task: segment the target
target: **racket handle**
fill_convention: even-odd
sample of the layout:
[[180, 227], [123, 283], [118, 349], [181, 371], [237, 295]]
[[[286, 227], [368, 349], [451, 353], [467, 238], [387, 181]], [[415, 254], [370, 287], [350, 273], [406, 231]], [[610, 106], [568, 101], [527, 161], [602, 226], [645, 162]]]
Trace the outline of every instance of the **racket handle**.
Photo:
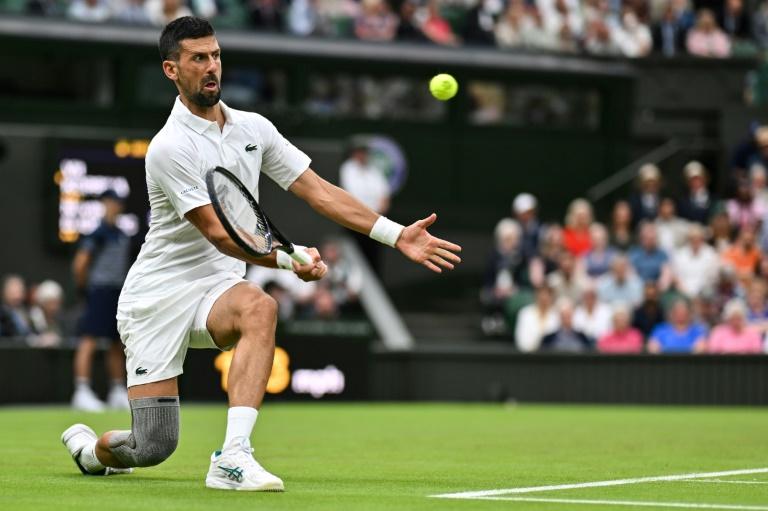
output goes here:
[[300, 248], [295, 247], [293, 252], [290, 255], [294, 260], [303, 265], [313, 264], [314, 260], [306, 251]]

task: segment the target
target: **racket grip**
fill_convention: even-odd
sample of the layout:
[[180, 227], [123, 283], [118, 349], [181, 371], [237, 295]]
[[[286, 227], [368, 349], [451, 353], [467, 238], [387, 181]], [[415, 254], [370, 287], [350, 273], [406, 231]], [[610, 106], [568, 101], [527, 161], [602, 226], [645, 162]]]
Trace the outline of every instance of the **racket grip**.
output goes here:
[[294, 260], [303, 265], [313, 264], [314, 260], [306, 251], [300, 248], [295, 247], [293, 252], [290, 255]]

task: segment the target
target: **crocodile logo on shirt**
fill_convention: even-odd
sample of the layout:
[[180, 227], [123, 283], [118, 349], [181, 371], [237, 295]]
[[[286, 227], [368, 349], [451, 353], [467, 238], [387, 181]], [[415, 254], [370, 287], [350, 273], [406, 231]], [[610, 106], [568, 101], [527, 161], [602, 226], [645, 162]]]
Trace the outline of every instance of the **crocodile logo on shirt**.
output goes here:
[[245, 151], [248, 152], [254, 151], [258, 149], [258, 146], [255, 144], [249, 144], [245, 146]]
[[139, 367], [135, 370], [135, 374], [138, 375], [143, 375], [147, 374], [148, 370], [144, 368], [140, 367]]

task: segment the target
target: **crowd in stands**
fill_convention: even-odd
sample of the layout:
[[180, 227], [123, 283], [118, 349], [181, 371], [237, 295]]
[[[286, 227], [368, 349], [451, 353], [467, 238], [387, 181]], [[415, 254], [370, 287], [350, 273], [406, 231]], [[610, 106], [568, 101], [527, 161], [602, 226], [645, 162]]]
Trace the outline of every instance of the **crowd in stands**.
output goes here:
[[512, 203], [513, 218], [503, 218], [495, 228], [495, 248], [489, 262], [481, 295], [487, 313], [482, 326], [487, 334], [511, 334], [519, 351], [694, 353], [761, 353], [768, 350], [768, 189], [765, 176], [768, 165], [768, 127], [757, 127], [732, 156], [728, 192], [719, 198], [710, 190], [708, 170], [697, 160], [684, 165], [681, 176], [686, 185], [683, 192], [669, 197], [659, 167], [648, 163], [639, 168], [636, 190], [629, 196], [616, 202], [605, 224], [595, 220], [591, 203], [579, 198], [571, 203], [563, 222], [543, 225], [537, 218], [537, 200], [532, 194], [520, 193]]
[[367, 0], [27, 0], [26, 11], [31, 14], [63, 17], [84, 22], [102, 22], [162, 26], [178, 17], [193, 14], [211, 19], [216, 25], [284, 33], [300, 37], [311, 36], [331, 37], [383, 42], [394, 40], [450, 46], [468, 45], [569, 53], [583, 52], [596, 55], [642, 57], [653, 52], [667, 56], [689, 54], [704, 57], [727, 57], [733, 54], [749, 53], [768, 46], [768, 0]]
[[0, 301], [0, 337], [11, 337], [23, 339], [31, 346], [38, 347], [54, 347], [60, 345], [64, 337], [66, 320], [63, 310], [64, 297], [62, 287], [56, 282], [52, 280], [46, 280], [27, 287], [25, 280], [20, 276], [13, 273], [3, 277]]

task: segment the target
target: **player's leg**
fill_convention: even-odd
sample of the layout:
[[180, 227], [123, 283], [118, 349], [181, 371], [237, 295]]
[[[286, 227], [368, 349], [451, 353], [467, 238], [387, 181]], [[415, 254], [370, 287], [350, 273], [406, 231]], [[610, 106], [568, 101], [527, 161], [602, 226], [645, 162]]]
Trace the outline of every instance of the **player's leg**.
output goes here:
[[131, 387], [129, 393], [132, 416], [132, 426], [130, 431], [110, 431], [97, 438], [93, 430], [82, 424], [75, 424], [63, 433], [62, 440], [80, 469], [85, 474], [99, 475], [122, 472], [131, 467], [143, 467], [159, 464], [170, 456], [177, 446], [179, 430], [178, 381], [174, 378]]
[[237, 344], [228, 376], [229, 409], [226, 435], [222, 450], [214, 453], [205, 485], [212, 488], [260, 491], [283, 491], [282, 481], [262, 468], [252, 457], [250, 445], [250, 435], [255, 424], [273, 363], [277, 314], [277, 304], [272, 298], [256, 286], [248, 283], [240, 283], [230, 288], [217, 299], [207, 315], [206, 327], [216, 345], [225, 349]]
[[72, 398], [72, 407], [79, 410], [96, 412], [101, 411], [105, 408], [104, 403], [98, 398], [92, 389], [91, 384], [91, 375], [93, 358], [97, 347], [97, 339], [91, 335], [84, 335], [80, 340], [75, 353], [74, 362], [75, 389]]

